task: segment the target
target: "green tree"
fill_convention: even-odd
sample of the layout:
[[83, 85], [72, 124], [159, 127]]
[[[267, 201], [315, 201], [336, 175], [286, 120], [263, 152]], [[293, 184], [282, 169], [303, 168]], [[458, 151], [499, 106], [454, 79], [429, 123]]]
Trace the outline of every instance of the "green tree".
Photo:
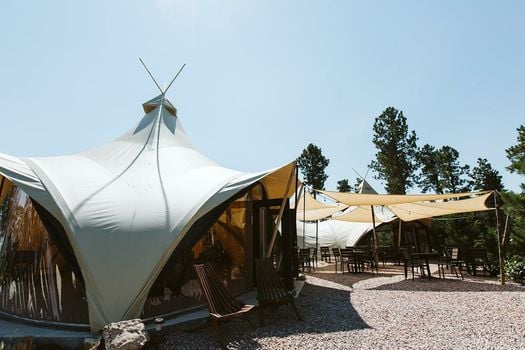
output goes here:
[[[507, 215], [511, 218], [511, 223], [510, 230], [511, 236], [510, 245], [508, 250], [511, 255], [519, 256], [525, 260], [525, 183], [521, 183], [521, 193], [509, 192], [502, 193], [504, 204], [503, 209]], [[507, 157], [511, 164], [506, 168], [512, 173], [516, 173], [525, 176], [525, 125], [521, 125], [517, 130], [518, 131], [517, 144], [506, 149]]]
[[[517, 144], [506, 149], [507, 157], [511, 163], [507, 168], [511, 173], [516, 173], [521, 175], [525, 175], [525, 125], [522, 125], [517, 129], [518, 133]], [[522, 192], [525, 192], [525, 183], [521, 183]]]
[[324, 190], [324, 185], [328, 176], [325, 172], [325, 168], [329, 165], [329, 160], [322, 153], [321, 148], [311, 143], [303, 150], [303, 151], [297, 159], [297, 164], [303, 175], [307, 185], [319, 190]]
[[420, 170], [420, 174], [417, 178], [417, 183], [423, 193], [430, 191], [440, 194], [444, 193], [441, 184], [440, 177], [440, 165], [438, 164], [439, 156], [439, 151], [429, 144], [425, 144], [416, 154], [416, 160]]
[[452, 147], [448, 146], [443, 146], [439, 151], [438, 161], [440, 168], [441, 186], [444, 191], [451, 193], [467, 191], [469, 190], [468, 181], [463, 177], [467, 175], [470, 167], [467, 165], [460, 165], [459, 158], [459, 152]]
[[502, 177], [497, 170], [493, 169], [490, 163], [484, 158], [477, 158], [477, 165], [473, 167], [469, 174], [471, 179], [470, 184], [471, 189], [476, 191], [493, 190], [501, 191], [505, 188], [502, 182]]
[[358, 177], [354, 185], [350, 185], [348, 179], [344, 179], [337, 181], [337, 190], [340, 192], [352, 192], [356, 193], [359, 192], [360, 183], [360, 179]]
[[[493, 169], [486, 159], [478, 159], [478, 164], [469, 172], [468, 165], [461, 165], [459, 161], [459, 152], [450, 146], [444, 146], [438, 149], [427, 144], [420, 149], [417, 156], [420, 167], [420, 172], [418, 180], [418, 184], [424, 191], [431, 190], [438, 193], [467, 191], [470, 186], [476, 189], [483, 189], [500, 180], [498, 189], [502, 188], [501, 179], [497, 171]], [[466, 213], [434, 219], [433, 230], [443, 245], [466, 247], [486, 247], [491, 264], [489, 270], [494, 274], [498, 272], [498, 245], [494, 212]], [[470, 175], [470, 181], [467, 181], [466, 175]]]
[[[419, 168], [419, 173], [417, 179], [417, 183], [423, 192], [432, 191], [439, 194], [449, 192], [449, 193], [468, 191], [472, 185], [479, 185], [479, 181], [497, 181], [497, 175], [501, 183], [501, 176], [498, 175], [497, 171], [493, 170], [487, 160], [479, 159], [478, 164], [474, 172], [469, 172], [470, 167], [467, 165], [461, 165], [459, 161], [459, 152], [451, 146], [443, 146], [438, 149], [426, 143], [422, 148], [418, 150], [416, 157]], [[467, 181], [466, 175], [476, 176], [476, 180]], [[496, 178], [489, 178], [491, 170]]]
[[337, 181], [337, 190], [340, 192], [349, 192], [351, 191], [351, 187], [349, 184], [349, 183], [348, 179], [344, 179]]
[[415, 156], [417, 152], [417, 137], [415, 131], [408, 131], [407, 121], [402, 112], [392, 107], [388, 107], [375, 120], [373, 128], [374, 131], [373, 142], [377, 150], [376, 159], [371, 162], [370, 166], [376, 173], [375, 178], [386, 182], [386, 191], [390, 194], [405, 194], [407, 189], [411, 187], [415, 179], [415, 173], [416, 167]]

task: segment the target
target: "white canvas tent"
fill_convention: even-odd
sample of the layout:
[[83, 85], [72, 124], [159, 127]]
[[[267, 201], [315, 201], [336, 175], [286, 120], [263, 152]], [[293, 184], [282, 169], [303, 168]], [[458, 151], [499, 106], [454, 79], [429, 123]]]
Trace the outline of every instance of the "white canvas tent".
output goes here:
[[[296, 216], [297, 220], [297, 234], [298, 244], [307, 248], [315, 248], [317, 243], [318, 246], [325, 246], [343, 248], [347, 246], [353, 246], [358, 242], [360, 238], [373, 229], [370, 212], [365, 220], [344, 220], [346, 216], [352, 213], [351, 208], [343, 204], [327, 204], [315, 199], [311, 194], [306, 192], [299, 198], [298, 202]], [[324, 220], [314, 223], [310, 221]]]
[[145, 115], [136, 126], [117, 139], [100, 147], [76, 154], [65, 156], [21, 159], [0, 153], [0, 178], [4, 177], [20, 188], [54, 216], [64, 228], [84, 278], [89, 310], [89, 320], [92, 331], [97, 331], [110, 322], [139, 317], [149, 289], [175, 248], [184, 238], [189, 229], [200, 217], [257, 181], [262, 183], [269, 198], [290, 197], [295, 190], [294, 186], [288, 186], [290, 177], [295, 177], [295, 163], [261, 173], [244, 173], [222, 167], [199, 152], [191, 144], [179, 121], [175, 107], [166, 99], [164, 93], [143, 104]]
[[304, 246], [307, 248], [316, 248], [316, 229], [318, 229], [318, 242], [319, 246], [325, 246], [341, 248], [348, 246], [354, 246], [359, 240], [362, 237], [372, 229], [372, 223], [357, 223], [332, 220], [327, 220], [318, 222], [318, 228], [316, 228], [316, 223], [304, 223], [297, 224], [297, 236], [298, 242], [302, 243], [304, 238]]

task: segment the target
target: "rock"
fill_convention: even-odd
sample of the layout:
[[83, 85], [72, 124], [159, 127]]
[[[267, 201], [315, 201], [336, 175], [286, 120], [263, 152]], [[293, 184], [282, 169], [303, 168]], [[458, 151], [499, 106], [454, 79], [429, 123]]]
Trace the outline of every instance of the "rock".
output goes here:
[[85, 338], [83, 344], [83, 349], [86, 350], [97, 350], [101, 342], [99, 338]]
[[149, 339], [148, 333], [146, 331], [143, 323], [138, 318], [133, 320], [129, 320], [112, 323], [109, 324], [104, 327], [102, 333], [105, 343], [105, 350], [112, 350], [121, 349], [124, 350], [134, 350], [143, 348], [146, 343]]
[[35, 346], [33, 342], [33, 338], [29, 336], [23, 338], [19, 341], [13, 345], [12, 350], [31, 350], [35, 349]]

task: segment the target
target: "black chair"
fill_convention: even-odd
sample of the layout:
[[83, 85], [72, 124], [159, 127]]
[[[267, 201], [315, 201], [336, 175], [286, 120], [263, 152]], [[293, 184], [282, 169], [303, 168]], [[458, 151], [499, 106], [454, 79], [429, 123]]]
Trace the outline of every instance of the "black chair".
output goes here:
[[409, 278], [408, 277], [408, 269], [410, 266], [412, 275], [412, 280], [414, 280], [414, 268], [419, 269], [420, 275], [424, 276], [425, 272], [424, 272], [426, 265], [426, 264], [423, 260], [413, 258], [410, 254], [409, 250], [406, 248], [400, 248], [400, 250], [402, 254], [404, 262], [404, 269], [405, 279]]
[[[445, 254], [444, 265], [447, 269], [450, 265], [450, 271], [454, 273], [458, 279], [458, 270], [461, 277], [463, 280], [463, 274], [462, 270], [465, 263], [462, 259], [459, 258], [459, 248], [447, 248], [444, 252]], [[441, 265], [441, 270], [443, 274], [443, 278], [445, 278], [445, 271], [443, 268], [443, 261], [440, 261]], [[440, 267], [438, 264], [438, 269]], [[440, 275], [441, 277], [441, 272]]]
[[312, 268], [312, 261], [309, 248], [303, 248], [299, 250], [299, 256], [298, 254], [299, 262], [299, 263], [301, 267], [301, 271], [304, 272], [306, 268], [308, 268], [308, 272], [311, 272]]
[[330, 248], [327, 246], [322, 246], [321, 248], [320, 246], [321, 260], [330, 263], [331, 261]]
[[353, 253], [353, 249], [345, 248], [344, 249], [340, 249], [341, 259], [341, 269], [344, 274], [344, 268], [345, 264], [349, 273], [351, 271], [355, 273], [359, 272], [359, 263], [356, 257]]
[[376, 273], [380, 273], [378, 271], [378, 264], [376, 264], [376, 261], [374, 253], [372, 249], [368, 249], [361, 251], [360, 255], [356, 255], [358, 262], [358, 264], [361, 268], [363, 272], [366, 268], [370, 269], [373, 274], [374, 272], [374, 268]]
[[467, 269], [468, 273], [476, 277], [478, 267], [481, 267], [484, 275], [488, 272], [488, 261], [487, 250], [484, 248], [469, 248], [463, 250], [463, 259]]
[[314, 271], [318, 266], [318, 259], [317, 248], [312, 248], [311, 251], [311, 258], [312, 264]]
[[341, 253], [339, 248], [332, 248], [332, 252], [334, 256], [335, 264], [335, 271], [337, 274], [338, 266], [338, 265], [342, 263], [342, 258]]

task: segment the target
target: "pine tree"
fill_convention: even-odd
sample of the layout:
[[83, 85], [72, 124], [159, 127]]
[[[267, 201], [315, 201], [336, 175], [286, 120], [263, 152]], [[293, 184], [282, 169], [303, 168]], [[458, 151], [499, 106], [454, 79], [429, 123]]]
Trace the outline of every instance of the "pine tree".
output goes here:
[[[510, 254], [521, 256], [525, 261], [525, 183], [521, 183], [521, 193], [510, 192], [502, 193], [504, 204], [503, 209], [511, 220], [511, 231], [512, 237], [509, 249]], [[516, 173], [525, 176], [525, 125], [521, 125], [517, 130], [518, 131], [517, 144], [506, 149], [507, 157], [511, 164], [506, 168], [512, 173]]]
[[376, 173], [375, 178], [386, 182], [385, 186], [386, 190], [389, 194], [406, 194], [406, 190], [411, 187], [415, 179], [415, 174], [416, 166], [415, 157], [417, 150], [417, 137], [414, 131], [409, 132], [406, 118], [404, 117], [403, 112], [389, 106], [383, 113], [376, 118], [373, 128], [374, 131], [373, 142], [377, 150], [376, 159], [371, 162], [370, 166]]
[[321, 148], [313, 144], [309, 144], [297, 159], [297, 164], [305, 179], [305, 183], [315, 189], [324, 190], [324, 185], [328, 176], [325, 172], [325, 168], [329, 165], [329, 160], [322, 153]]

